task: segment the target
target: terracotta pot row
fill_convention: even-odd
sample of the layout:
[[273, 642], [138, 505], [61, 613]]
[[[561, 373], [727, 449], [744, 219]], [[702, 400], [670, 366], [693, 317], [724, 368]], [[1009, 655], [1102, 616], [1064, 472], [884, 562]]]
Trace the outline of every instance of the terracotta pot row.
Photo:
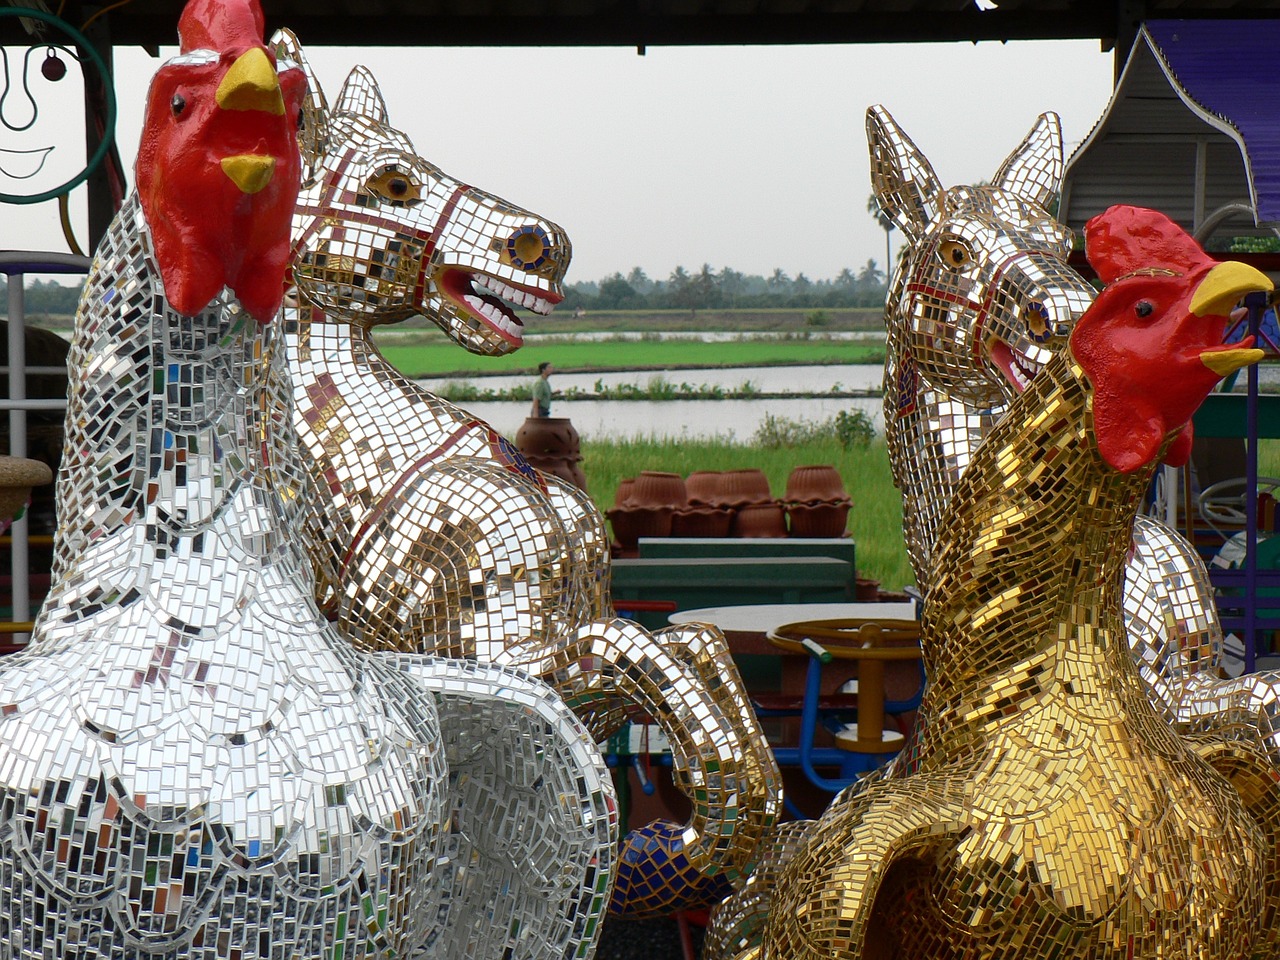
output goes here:
[[613, 508], [606, 512], [623, 555], [634, 554], [639, 537], [838, 537], [844, 534], [851, 501], [834, 466], [797, 466], [788, 478], [785, 498], [773, 499], [765, 473], [758, 469], [723, 471], [694, 471], [687, 479], [670, 472], [646, 471], [620, 482]]
[[[693, 471], [686, 480], [676, 473], [643, 470], [637, 477], [622, 480], [615, 501], [616, 506], [630, 505], [643, 507], [701, 505], [729, 507], [769, 503], [773, 498], [766, 475], [760, 469], [741, 469], [728, 471]], [[783, 500], [788, 503], [829, 503], [849, 499], [838, 471], [831, 465], [797, 466], [789, 475]]]

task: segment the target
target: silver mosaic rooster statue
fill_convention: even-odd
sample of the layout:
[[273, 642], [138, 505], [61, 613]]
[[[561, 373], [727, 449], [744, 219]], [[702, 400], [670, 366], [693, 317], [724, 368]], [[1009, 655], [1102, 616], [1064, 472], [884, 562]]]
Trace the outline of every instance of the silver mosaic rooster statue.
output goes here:
[[[137, 169], [138, 192], [127, 200], [97, 252], [75, 326], [55, 584], [37, 620], [29, 650], [0, 663], [0, 920], [5, 957], [196, 958], [203, 960], [406, 956], [589, 957], [611, 869], [615, 814], [610, 782], [584, 728], [547, 686], [516, 670], [420, 657], [359, 654], [320, 614], [297, 520], [306, 475], [299, 465], [282, 355], [275, 332], [300, 169], [295, 135], [305, 83], [301, 70], [266, 50], [257, 0], [190, 0], [180, 22], [181, 51], [161, 67], [151, 87]], [[442, 878], [471, 876], [444, 899]]]

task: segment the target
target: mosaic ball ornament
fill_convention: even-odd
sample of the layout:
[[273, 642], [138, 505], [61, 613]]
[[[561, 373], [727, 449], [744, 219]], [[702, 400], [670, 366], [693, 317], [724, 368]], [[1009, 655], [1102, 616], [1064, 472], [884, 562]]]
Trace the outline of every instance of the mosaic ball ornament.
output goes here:
[[1189, 417], [1222, 375], [1259, 359], [1251, 344], [1224, 345], [1227, 316], [1242, 294], [1272, 288], [1253, 268], [1210, 260], [1172, 221], [1152, 211], [1116, 206], [1086, 227], [1088, 254], [1107, 286], [975, 453], [937, 530], [921, 634], [929, 681], [914, 766], [900, 765], [836, 799], [782, 869], [765, 925], [756, 942], [738, 944], [742, 955], [764, 958], [1136, 958], [1267, 958], [1275, 955], [1280, 929], [1280, 787], [1267, 757], [1247, 744], [1219, 737], [1180, 738], [1152, 704], [1125, 642], [1120, 583], [1135, 512], [1161, 458], [1182, 456]]
[[296, 134], [306, 81], [301, 69], [265, 48], [257, 0], [190, 0], [180, 22], [181, 51], [160, 67], [148, 99], [135, 193], [128, 198], [97, 251], [75, 320], [54, 584], [24, 652], [0, 662], [0, 913], [6, 957], [191, 958], [588, 957], [611, 875], [616, 815], [611, 783], [582, 723], [547, 685], [514, 668], [424, 657], [359, 653], [320, 613], [297, 505], [307, 500], [277, 324], [300, 168]]

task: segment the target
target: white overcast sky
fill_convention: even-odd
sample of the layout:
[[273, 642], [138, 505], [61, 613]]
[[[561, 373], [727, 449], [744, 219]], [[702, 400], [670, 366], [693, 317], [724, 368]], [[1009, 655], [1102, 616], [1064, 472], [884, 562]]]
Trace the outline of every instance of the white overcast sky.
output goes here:
[[[410, 135], [420, 153], [452, 175], [562, 224], [575, 246], [569, 281], [593, 280], [640, 265], [652, 278], [666, 278], [677, 264], [696, 271], [703, 263], [766, 275], [776, 267], [818, 280], [884, 256], [884, 234], [864, 209], [870, 191], [863, 115], [868, 104], [883, 103], [929, 157], [945, 185], [989, 178], [1043, 110], [1061, 115], [1068, 154], [1100, 117], [1110, 93], [1114, 60], [1093, 41], [747, 47], [650, 47], [642, 57], [632, 48], [310, 48], [307, 53], [331, 102], [351, 66], [365, 63], [378, 77], [394, 124]], [[72, 97], [74, 76], [54, 86], [35, 76], [30, 88], [42, 111], [28, 132], [0, 129], [0, 150], [57, 146], [41, 176], [58, 175], [56, 157], [69, 164], [83, 148], [82, 117]], [[131, 173], [146, 85], [158, 62], [134, 47], [117, 49], [120, 150]], [[65, 250], [54, 202], [0, 209], [0, 248]], [[6, 178], [0, 162], [0, 193], [29, 192], [39, 178], [20, 182]], [[21, 96], [8, 97], [4, 117], [14, 126], [25, 122]], [[84, 243], [83, 186], [74, 191], [72, 208], [80, 241]]]

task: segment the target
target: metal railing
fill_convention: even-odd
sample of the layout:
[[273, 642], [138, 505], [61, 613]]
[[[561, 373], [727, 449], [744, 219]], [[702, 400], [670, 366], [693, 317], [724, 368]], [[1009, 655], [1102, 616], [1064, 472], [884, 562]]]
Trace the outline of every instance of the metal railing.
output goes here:
[[[9, 394], [7, 398], [0, 397], [0, 410], [8, 410], [10, 441], [9, 455], [27, 457], [27, 413], [32, 411], [65, 409], [67, 399], [35, 399], [27, 397], [27, 373], [65, 373], [65, 369], [27, 368], [25, 342], [26, 325], [25, 302], [25, 277], [29, 274], [86, 274], [92, 261], [88, 258], [65, 253], [32, 251], [0, 251], [0, 272], [8, 277], [8, 366]], [[0, 634], [9, 634], [11, 643], [20, 644], [27, 640], [31, 622], [29, 518], [25, 515], [12, 524], [9, 531], [10, 538], [12, 607], [10, 621], [0, 624]]]

